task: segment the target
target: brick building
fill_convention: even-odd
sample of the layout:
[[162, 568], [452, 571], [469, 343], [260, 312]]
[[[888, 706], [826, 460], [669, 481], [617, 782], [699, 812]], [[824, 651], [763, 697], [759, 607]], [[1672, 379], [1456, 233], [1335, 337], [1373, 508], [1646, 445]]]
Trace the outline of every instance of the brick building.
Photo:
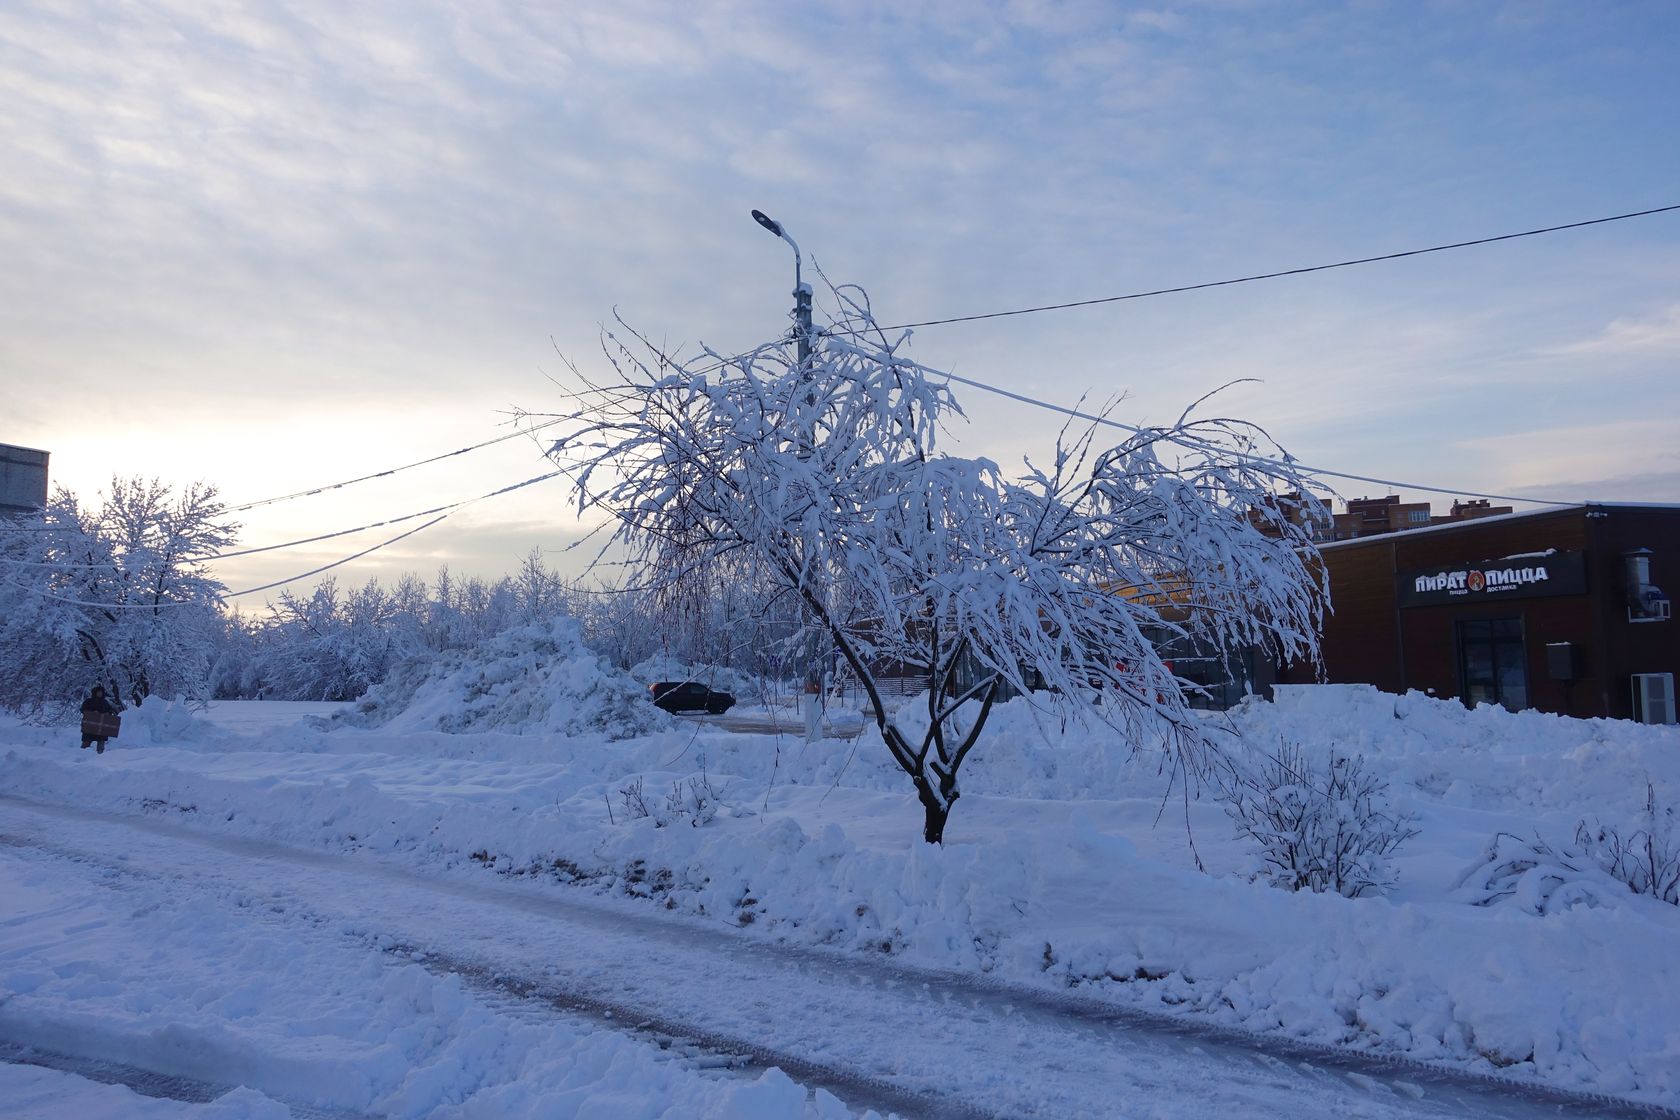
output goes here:
[[[1370, 683], [1389, 691], [1421, 690], [1473, 704], [1487, 702], [1572, 715], [1675, 722], [1674, 677], [1680, 670], [1680, 638], [1664, 588], [1680, 589], [1680, 506], [1594, 503], [1515, 514], [1470, 503], [1462, 515], [1409, 529], [1364, 533], [1320, 546], [1329, 575], [1334, 613], [1326, 619], [1323, 647], [1325, 679], [1333, 683]], [[1412, 509], [1392, 498], [1373, 503], [1371, 522], [1412, 524]], [[1311, 683], [1316, 677], [1312, 666], [1280, 668], [1279, 683]]]
[[1333, 515], [1331, 539], [1339, 541], [1389, 533], [1407, 531], [1514, 513], [1510, 506], [1493, 507], [1488, 500], [1454, 501], [1447, 515], [1436, 515], [1429, 502], [1403, 503], [1394, 495], [1381, 498], [1348, 499], [1345, 513]]

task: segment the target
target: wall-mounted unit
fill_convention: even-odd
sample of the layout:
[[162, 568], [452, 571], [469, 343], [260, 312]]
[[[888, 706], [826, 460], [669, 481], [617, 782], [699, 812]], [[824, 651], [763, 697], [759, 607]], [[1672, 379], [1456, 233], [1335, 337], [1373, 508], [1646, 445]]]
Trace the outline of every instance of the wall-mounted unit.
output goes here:
[[1675, 724], [1676, 717], [1674, 675], [1670, 673], [1647, 673], [1631, 675], [1633, 711], [1635, 720], [1649, 724]]
[[1651, 583], [1650, 566], [1652, 551], [1645, 547], [1624, 552], [1625, 578], [1629, 622], [1653, 622], [1668, 621], [1671, 617], [1671, 603], [1667, 595]]

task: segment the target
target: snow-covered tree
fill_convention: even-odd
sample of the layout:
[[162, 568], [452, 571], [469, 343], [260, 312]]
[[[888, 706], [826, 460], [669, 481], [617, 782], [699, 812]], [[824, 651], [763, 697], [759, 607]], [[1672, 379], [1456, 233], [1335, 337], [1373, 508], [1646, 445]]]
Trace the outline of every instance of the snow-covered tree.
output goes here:
[[[1324, 588], [1306, 530], [1289, 515], [1308, 481], [1259, 429], [1239, 421], [1184, 417], [1106, 448], [1097, 445], [1098, 424], [1062, 433], [1049, 464], [1010, 478], [991, 460], [946, 455], [938, 444], [948, 419], [962, 416], [945, 375], [905, 358], [906, 335], [891, 339], [878, 330], [858, 289], [835, 289], [840, 315], [802, 364], [791, 337], [739, 356], [677, 361], [634, 333], [604, 340], [617, 377], [597, 382], [582, 375], [551, 457], [572, 471], [580, 514], [606, 512], [616, 520], [614, 542], [651, 588], [674, 600], [748, 578], [793, 599], [862, 685], [887, 750], [911, 780], [924, 810], [924, 837], [939, 843], [959, 790], [958, 776], [1000, 696], [1036, 689], [1045, 702], [1090, 707], [1120, 726], [1158, 725], [1187, 765], [1198, 769], [1213, 750], [1160, 646], [1173, 640], [1226, 652], [1246, 645], [1288, 659], [1315, 659]], [[877, 681], [883, 672], [916, 674], [926, 685], [926, 723], [894, 720]]]
[[159, 481], [117, 478], [101, 507], [88, 509], [62, 487], [39, 514], [0, 527], [0, 705], [34, 716], [55, 715], [94, 684], [102, 684], [115, 696], [134, 705], [152, 694], [206, 696], [212, 657], [218, 641], [223, 585], [208, 573], [207, 562], [234, 542], [236, 527], [224, 521], [225, 510], [213, 487], [195, 483], [176, 494]]
[[342, 595], [330, 575], [305, 596], [283, 591], [277, 604], [269, 604], [269, 617], [263, 628], [256, 660], [264, 695], [319, 701], [346, 701], [355, 699], [384, 678], [393, 663], [422, 648], [417, 619], [404, 618], [399, 609], [400, 600], [373, 580]]

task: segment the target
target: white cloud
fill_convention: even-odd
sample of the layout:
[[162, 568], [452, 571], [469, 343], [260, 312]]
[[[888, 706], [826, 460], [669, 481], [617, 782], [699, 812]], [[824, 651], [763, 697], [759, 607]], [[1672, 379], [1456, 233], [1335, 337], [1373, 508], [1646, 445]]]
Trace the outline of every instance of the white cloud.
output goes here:
[[[739, 349], [785, 327], [791, 261], [746, 216], [753, 206], [779, 217], [836, 281], [864, 283], [889, 322], [939, 318], [1239, 275], [1532, 224], [1581, 210], [1542, 156], [1632, 182], [1616, 153], [1638, 146], [1558, 124], [1552, 90], [1577, 107], [1589, 62], [1557, 31], [1552, 54], [1500, 63], [1459, 47], [1488, 26], [1472, 9], [1428, 22], [1366, 8], [1324, 9], [1285, 27], [1263, 6], [1215, 3], [1128, 12], [1106, 3], [935, 4], [726, 2], [686, 7], [640, 0], [556, 4], [383, 2], [33, 5], [0, 5], [0, 211], [0, 391], [19, 430], [0, 437], [48, 447], [61, 477], [205, 462], [251, 489], [291, 464], [289, 440], [313, 409], [331, 414], [335, 453], [312, 465], [331, 477], [357, 429], [455, 447], [485, 437], [495, 408], [549, 401], [550, 340], [587, 365], [595, 360], [595, 325], [617, 310], [653, 336]], [[1545, 429], [1561, 414], [1597, 420], [1637, 380], [1645, 413], [1680, 407], [1658, 368], [1680, 326], [1680, 309], [1634, 321], [1627, 308], [1674, 301], [1667, 226], [1642, 228], [1643, 271], [1614, 246], [1589, 259], [1576, 243], [1512, 247], [1141, 302], [919, 332], [915, 357], [1056, 401], [1133, 389], [1126, 419], [1160, 419], [1225, 379], [1266, 378], [1220, 403], [1265, 420], [1292, 450], [1349, 470], [1468, 477], [1480, 467], [1451, 449], [1464, 430]], [[963, 450], [1004, 459], [1050, 446], [1058, 421], [972, 393]], [[1579, 358], [1621, 351], [1614, 376], [1550, 362], [1543, 393], [1520, 359], [1548, 339], [1615, 321]], [[1617, 63], [1616, 77], [1673, 83], [1667, 49]], [[1637, 156], [1637, 174], [1672, 182], [1672, 146]], [[452, 479], [449, 493], [481, 491], [507, 478]], [[1575, 28], [1600, 34], [1628, 22], [1583, 15]], [[1510, 145], [1489, 144], [1479, 122], [1498, 118]], [[241, 424], [232, 445], [205, 403]], [[117, 402], [93, 424], [89, 400]]]
[[1663, 416], [1605, 422], [1554, 426], [1510, 434], [1457, 440], [1457, 448], [1478, 457], [1484, 465], [1482, 475], [1501, 491], [1567, 500], [1607, 500], [1680, 501], [1680, 448], [1674, 440], [1675, 423], [1672, 417]]
[[1544, 356], [1567, 357], [1600, 356], [1680, 352], [1680, 302], [1652, 315], [1634, 318], [1617, 318], [1594, 336], [1543, 351]]

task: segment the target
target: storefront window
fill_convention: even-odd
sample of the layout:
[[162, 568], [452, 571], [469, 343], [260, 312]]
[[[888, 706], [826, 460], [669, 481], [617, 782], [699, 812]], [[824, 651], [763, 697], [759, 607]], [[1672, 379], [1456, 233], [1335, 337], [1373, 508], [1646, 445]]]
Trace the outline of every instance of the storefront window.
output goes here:
[[1462, 692], [1465, 703], [1472, 707], [1485, 702], [1497, 703], [1513, 711], [1528, 707], [1525, 648], [1521, 618], [1465, 621], [1457, 622]]

